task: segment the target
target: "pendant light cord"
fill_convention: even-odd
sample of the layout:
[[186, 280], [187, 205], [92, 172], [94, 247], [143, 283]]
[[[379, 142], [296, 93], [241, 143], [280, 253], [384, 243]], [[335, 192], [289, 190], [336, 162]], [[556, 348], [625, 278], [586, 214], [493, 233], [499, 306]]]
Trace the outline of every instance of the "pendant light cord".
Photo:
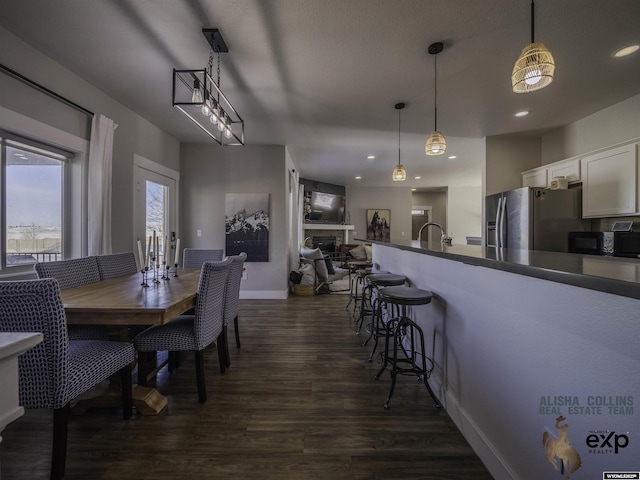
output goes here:
[[434, 131], [437, 131], [437, 53], [434, 57], [435, 76], [434, 85]]
[[532, 0], [531, 3], [531, 42], [533, 45], [534, 41], [534, 0]]
[[400, 148], [400, 140], [401, 122], [400, 117], [401, 113], [401, 109], [398, 109], [398, 165], [402, 164], [401, 163]]

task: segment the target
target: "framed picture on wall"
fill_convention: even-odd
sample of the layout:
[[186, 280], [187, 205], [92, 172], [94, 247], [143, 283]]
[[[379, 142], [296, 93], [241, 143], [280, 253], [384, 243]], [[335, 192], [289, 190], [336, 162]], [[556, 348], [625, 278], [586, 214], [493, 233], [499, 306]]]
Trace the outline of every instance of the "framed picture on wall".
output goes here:
[[367, 232], [366, 236], [367, 240], [390, 241], [390, 210], [386, 209], [367, 209]]
[[225, 254], [228, 256], [237, 255], [243, 251], [247, 254], [246, 262], [269, 262], [269, 194], [243, 194], [227, 193], [225, 210], [226, 236]]

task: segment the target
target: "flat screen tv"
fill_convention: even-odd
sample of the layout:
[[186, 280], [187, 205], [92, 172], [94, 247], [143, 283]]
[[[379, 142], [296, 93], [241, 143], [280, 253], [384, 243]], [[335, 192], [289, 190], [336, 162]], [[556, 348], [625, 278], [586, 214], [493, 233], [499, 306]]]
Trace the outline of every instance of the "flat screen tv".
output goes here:
[[310, 211], [308, 215], [308, 222], [313, 223], [344, 224], [345, 204], [345, 197], [342, 195], [331, 194], [313, 191], [311, 194]]

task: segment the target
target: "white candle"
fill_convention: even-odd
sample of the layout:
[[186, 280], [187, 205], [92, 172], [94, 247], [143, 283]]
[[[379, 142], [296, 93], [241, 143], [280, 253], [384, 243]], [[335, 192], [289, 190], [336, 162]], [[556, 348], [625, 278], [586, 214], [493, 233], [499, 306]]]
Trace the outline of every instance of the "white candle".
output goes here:
[[146, 252], [147, 254], [146, 256], [145, 267], [149, 267], [150, 261], [152, 237], [150, 236], [149, 236], [147, 244], [147, 248]]
[[178, 238], [176, 244], [176, 249], [175, 254], [174, 265], [176, 266], [178, 265], [179, 255], [180, 242], [180, 238]]
[[137, 240], [137, 244], [139, 260], [140, 268], [142, 269], [144, 268], [145, 260], [143, 254], [143, 252], [141, 242], [140, 240]]
[[160, 261], [159, 258], [159, 237], [158, 235], [155, 239], [154, 255], [156, 260], [156, 268], [160, 267], [159, 266]]
[[167, 245], [167, 237], [165, 234], [164, 238], [164, 242], [162, 246], [163, 253], [163, 257], [164, 263], [168, 264]]

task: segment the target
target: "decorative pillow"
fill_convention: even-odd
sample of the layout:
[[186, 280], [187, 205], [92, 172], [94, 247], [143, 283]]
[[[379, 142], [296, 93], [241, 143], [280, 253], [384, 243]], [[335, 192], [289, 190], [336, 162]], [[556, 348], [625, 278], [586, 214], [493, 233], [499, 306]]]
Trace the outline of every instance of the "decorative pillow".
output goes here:
[[350, 250], [349, 249], [349, 254], [356, 260], [366, 260], [367, 258], [367, 254], [363, 244], [361, 244], [354, 248]]
[[299, 284], [312, 285], [315, 283], [315, 270], [312, 264], [304, 264], [299, 267], [298, 272], [303, 275]]
[[372, 259], [372, 246], [370, 245], [366, 245], [366, 244], [362, 246], [364, 247], [366, 254], [366, 259], [367, 261], [371, 261]]
[[[318, 278], [322, 281], [328, 281], [328, 272], [327, 268], [322, 251], [318, 248], [314, 249], [302, 248], [301, 253], [302, 256], [307, 259], [314, 260], [315, 267]], [[320, 261], [315, 261], [316, 260], [322, 260]]]
[[331, 258], [329, 254], [328, 253], [324, 253], [323, 255], [327, 269], [329, 275], [331, 275], [335, 274], [335, 271], [333, 263]]

